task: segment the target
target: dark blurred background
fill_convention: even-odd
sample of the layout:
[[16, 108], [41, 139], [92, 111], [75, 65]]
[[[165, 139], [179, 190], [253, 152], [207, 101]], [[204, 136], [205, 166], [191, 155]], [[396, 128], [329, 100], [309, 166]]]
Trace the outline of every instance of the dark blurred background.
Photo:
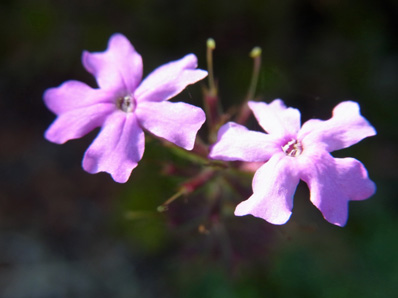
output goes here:
[[[397, 181], [398, 41], [398, 3], [393, 0], [366, 1], [310, 0], [297, 1], [223, 0], [168, 1], [152, 0], [82, 0], [78, 1], [6, 0], [0, 3], [1, 44], [0, 51], [0, 298], [114, 297], [398, 297]], [[126, 184], [117, 184], [106, 174], [91, 175], [84, 172], [80, 165], [84, 152], [98, 131], [60, 146], [47, 142], [42, 134], [54, 118], [41, 101], [44, 90], [70, 79], [81, 80], [95, 87], [95, 81], [84, 69], [80, 61], [82, 50], [104, 51], [110, 35], [115, 32], [124, 33], [143, 56], [145, 75], [159, 65], [193, 52], [199, 57], [199, 68], [206, 68], [205, 45], [207, 37], [213, 37], [217, 43], [214, 64], [222, 104], [226, 108], [243, 101], [250, 81], [252, 62], [248, 55], [255, 45], [263, 48], [262, 65], [257, 94], [268, 102], [277, 97], [283, 98], [288, 105], [301, 109], [303, 120], [330, 117], [332, 108], [341, 101], [351, 99], [360, 102], [362, 114], [377, 128], [378, 135], [348, 149], [336, 152], [335, 156], [353, 156], [364, 163], [378, 188], [376, 194], [367, 201], [350, 203], [349, 219], [345, 228], [330, 225], [309, 201], [309, 194], [305, 184], [300, 184], [296, 193], [293, 216], [285, 226], [275, 226], [249, 216], [236, 218], [231, 216], [234, 206], [250, 194], [250, 188], [238, 191], [217, 180], [188, 197], [176, 200], [164, 214], [155, 210], [176, 191], [183, 178], [166, 174], [174, 162], [195, 174], [197, 166], [184, 161], [150, 138], [143, 159]], [[201, 83], [186, 89], [178, 98], [201, 106]], [[222, 198], [220, 205], [207, 207], [212, 197]], [[244, 176], [242, 180], [250, 186], [251, 177]]]

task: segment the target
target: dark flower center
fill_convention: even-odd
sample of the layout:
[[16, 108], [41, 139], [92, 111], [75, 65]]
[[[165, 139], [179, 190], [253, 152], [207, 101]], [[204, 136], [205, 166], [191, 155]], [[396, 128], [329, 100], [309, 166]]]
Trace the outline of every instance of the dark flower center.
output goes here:
[[301, 143], [294, 139], [286, 143], [282, 148], [286, 155], [289, 156], [295, 157], [301, 154], [303, 150]]
[[133, 112], [136, 106], [135, 98], [130, 95], [128, 95], [123, 97], [117, 99], [117, 100], [116, 104], [118, 109], [122, 110], [124, 112], [128, 113]]

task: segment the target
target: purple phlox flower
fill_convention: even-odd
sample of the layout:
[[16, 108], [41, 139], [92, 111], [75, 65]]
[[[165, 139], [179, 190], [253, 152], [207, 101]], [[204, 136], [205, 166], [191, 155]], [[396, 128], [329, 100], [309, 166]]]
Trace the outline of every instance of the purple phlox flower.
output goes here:
[[81, 82], [72, 80], [65, 82], [58, 87], [45, 90], [44, 101], [48, 108], [57, 115], [56, 119], [46, 131], [45, 136], [49, 141], [60, 144], [72, 139], [80, 138], [97, 127], [102, 127], [98, 135], [85, 153], [82, 163], [83, 168], [89, 173], [106, 172], [110, 173], [115, 181], [122, 183], [127, 181], [131, 173], [143, 155], [145, 143], [143, 129], [188, 150], [193, 148], [197, 132], [205, 121], [205, 115], [202, 109], [182, 102], [169, 102], [168, 100], [181, 92], [187, 85], [195, 83], [207, 76], [207, 71], [197, 69], [197, 59], [195, 55], [189, 54], [179, 60], [168, 63], [157, 68], [142, 81], [143, 66], [141, 57], [123, 34], [115, 34], [110, 37], [107, 50], [93, 53], [83, 51], [82, 62], [86, 70], [96, 78], [99, 88], [95, 89]]
[[364, 200], [375, 193], [375, 185], [368, 177], [367, 171], [362, 163], [353, 158], [334, 158], [329, 152], [348, 147], [367, 137], [376, 135], [376, 131], [360, 113], [359, 106], [356, 102], [346, 101], [339, 104], [334, 108], [332, 118], [325, 121], [316, 119], [312, 119], [306, 122], [300, 127], [300, 112], [293, 108], [287, 108], [281, 100], [277, 99], [269, 104], [261, 102], [248, 102], [249, 106], [260, 125], [268, 134], [249, 130], [243, 126], [232, 122], [227, 123], [220, 128], [217, 141], [211, 149], [210, 158], [229, 161], [236, 160], [251, 162], [265, 162], [256, 172], [252, 181], [253, 194], [250, 198], [242, 202], [236, 207], [235, 214], [239, 216], [250, 214], [264, 219], [272, 224], [285, 224], [291, 216], [293, 204], [293, 196], [300, 179], [306, 182], [310, 190], [310, 200], [320, 210], [327, 221], [339, 226], [345, 226], [348, 215], [348, 200]]

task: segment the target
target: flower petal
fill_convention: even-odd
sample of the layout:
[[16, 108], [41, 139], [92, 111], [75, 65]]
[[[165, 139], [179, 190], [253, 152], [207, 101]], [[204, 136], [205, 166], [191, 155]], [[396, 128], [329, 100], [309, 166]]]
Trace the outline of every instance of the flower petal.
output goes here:
[[304, 123], [300, 132], [297, 138], [301, 139], [304, 147], [308, 147], [322, 143], [327, 151], [330, 152], [351, 146], [365, 138], [371, 136], [376, 135], [376, 131], [364, 117], [360, 113], [360, 109], [358, 103], [351, 101], [347, 101], [341, 103], [334, 108], [333, 113], [333, 117], [325, 121], [314, 119], [308, 121]]
[[140, 125], [155, 135], [163, 138], [175, 144], [188, 150], [193, 148], [197, 132], [205, 121], [205, 114], [202, 109], [182, 102], [173, 103], [173, 102], [164, 101], [162, 102], [140, 102], [135, 112], [137, 115]]
[[82, 60], [83, 64], [87, 71], [94, 75], [100, 88], [111, 90], [116, 90], [122, 92], [128, 92], [133, 93], [140, 82], [142, 78], [142, 70], [143, 68], [141, 56], [135, 51], [135, 49], [126, 37], [121, 34], [113, 34], [109, 40], [107, 50], [103, 52], [99, 52], [91, 53], [87, 51], [83, 51]]
[[113, 104], [107, 103], [102, 103], [93, 105], [67, 111], [59, 115], [56, 119], [45, 132], [45, 138], [50, 141], [58, 144], [62, 144], [69, 140], [80, 138], [95, 128], [101, 126], [105, 120], [115, 109]]
[[230, 161], [236, 160], [252, 162], [267, 161], [272, 155], [280, 150], [280, 148], [271, 136], [263, 133], [249, 130], [243, 126], [233, 122], [230, 122], [223, 125], [218, 132], [217, 142], [211, 147], [209, 158]]
[[286, 157], [283, 153], [272, 155], [270, 160], [257, 170], [253, 179], [253, 195], [247, 200], [242, 202], [236, 207], [235, 214], [239, 216], [250, 214], [254, 216], [259, 217], [273, 224], [283, 224], [287, 222], [291, 215], [293, 206], [293, 196], [299, 181], [298, 174], [295, 165], [295, 159], [291, 157]]
[[113, 98], [111, 93], [98, 89], [94, 89], [90, 87], [84, 83], [77, 81], [71, 80], [65, 82], [58, 87], [52, 88], [47, 89], [44, 94], [43, 98], [46, 105], [52, 112], [58, 115], [74, 109], [76, 109], [95, 104], [102, 103], [113, 103]]
[[300, 128], [300, 112], [296, 109], [289, 107], [288, 109], [285, 105], [282, 100], [276, 99], [269, 104], [262, 102], [257, 102], [249, 101], [248, 104], [253, 113], [261, 127], [268, 133], [277, 136], [290, 136], [295, 137]]
[[348, 200], [364, 200], [374, 194], [375, 190], [375, 185], [369, 178], [366, 170], [362, 163], [355, 159], [351, 158], [333, 158], [327, 151], [319, 151], [306, 158], [300, 159], [301, 177], [307, 184], [310, 190], [310, 198], [312, 202], [322, 213], [325, 219], [331, 223], [340, 226], [345, 226], [348, 216]]
[[193, 54], [189, 54], [179, 60], [171, 62], [161, 66], [156, 69], [146, 77], [137, 89], [134, 96], [138, 101], [163, 101], [171, 98], [180, 93], [187, 85], [192, 84], [202, 79], [207, 76], [207, 72], [203, 70], [197, 69], [197, 57]]
[[137, 121], [136, 116], [132, 113], [127, 114], [123, 112], [115, 112], [105, 122], [102, 129], [99, 134], [90, 146], [85, 153], [82, 164], [84, 169], [89, 173], [108, 172], [116, 182], [123, 183], [127, 181], [132, 171], [137, 165], [143, 154], [145, 145], [144, 134]]

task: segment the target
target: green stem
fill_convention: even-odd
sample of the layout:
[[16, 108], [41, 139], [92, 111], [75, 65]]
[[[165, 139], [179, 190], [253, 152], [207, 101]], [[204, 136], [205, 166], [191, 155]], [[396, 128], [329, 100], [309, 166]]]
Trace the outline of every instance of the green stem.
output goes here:
[[213, 64], [213, 51], [215, 48], [215, 43], [214, 39], [210, 38], [207, 41], [207, 61], [208, 75], [209, 87], [210, 95], [212, 96], [216, 96], [217, 94], [217, 90], [214, 79]]
[[261, 66], [261, 48], [259, 47], [254, 47], [250, 53], [250, 57], [253, 58], [253, 69], [251, 81], [249, 89], [247, 94], [246, 101], [252, 100], [254, 97], [258, 81], [260, 68]]

